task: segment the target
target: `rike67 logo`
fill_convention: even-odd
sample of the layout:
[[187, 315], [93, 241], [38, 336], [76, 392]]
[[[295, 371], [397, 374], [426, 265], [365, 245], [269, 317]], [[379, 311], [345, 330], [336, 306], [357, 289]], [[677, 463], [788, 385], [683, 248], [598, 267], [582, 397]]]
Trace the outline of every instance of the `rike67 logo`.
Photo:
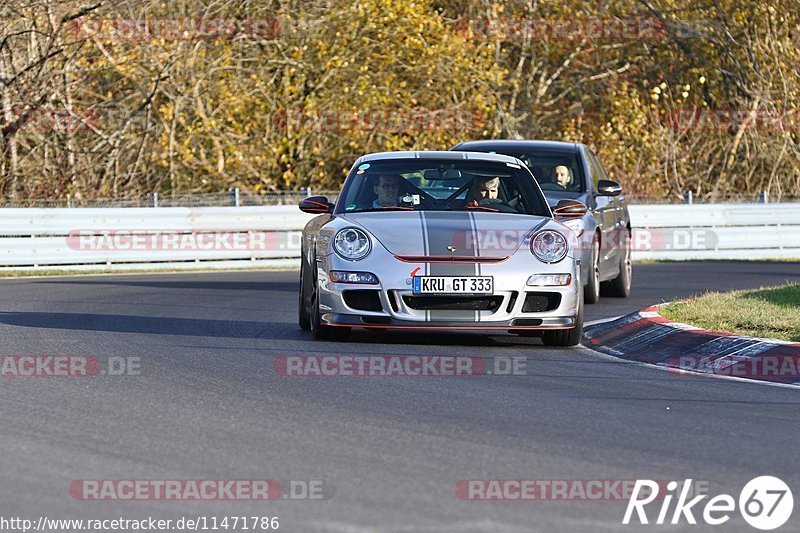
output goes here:
[[[709, 495], [703, 494], [689, 499], [691, 490], [692, 480], [687, 478], [681, 487], [676, 481], [670, 481], [666, 487], [666, 495], [660, 494], [658, 482], [651, 480], [637, 480], [630, 498], [622, 523], [626, 525], [638, 519], [640, 524], [649, 524], [652, 516], [648, 517], [645, 507], [658, 499], [661, 504], [654, 525], [677, 525], [683, 520], [694, 526], [698, 523], [695, 513], [700, 514], [705, 523], [713, 526], [722, 525], [729, 521], [736, 508], [737, 502], [732, 495], [722, 494], [712, 497], [703, 505], [698, 505]], [[760, 476], [749, 481], [740, 492], [738, 499], [739, 511], [746, 522], [754, 528], [765, 531], [777, 529], [785, 524], [791, 516], [794, 504], [792, 493], [788, 485], [778, 478], [771, 476]], [[671, 507], [676, 495], [677, 499], [673, 510]]]

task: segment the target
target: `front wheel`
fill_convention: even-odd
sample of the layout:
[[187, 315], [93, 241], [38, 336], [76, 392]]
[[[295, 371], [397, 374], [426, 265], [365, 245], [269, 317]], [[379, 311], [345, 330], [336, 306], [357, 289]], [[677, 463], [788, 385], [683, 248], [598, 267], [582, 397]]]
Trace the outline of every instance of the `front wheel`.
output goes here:
[[[328, 340], [333, 341], [340, 340], [344, 340], [349, 337], [350, 331], [349, 327], [330, 326], [322, 323], [319, 305], [319, 287], [314, 282], [314, 290], [312, 298], [310, 327], [313, 338], [317, 340]], [[315, 271], [314, 280], [318, 279]]]
[[579, 301], [579, 309], [575, 320], [576, 324], [572, 329], [556, 330], [545, 330], [542, 335], [542, 341], [545, 346], [575, 346], [579, 344], [582, 338], [583, 330], [583, 303]]
[[298, 307], [298, 324], [301, 329], [307, 331], [311, 329], [311, 321], [306, 304], [306, 295], [307, 291], [306, 286], [307, 281], [305, 275], [306, 265], [305, 267], [306, 262], [303, 256], [301, 260], [300, 279], [299, 283], [300, 285]]

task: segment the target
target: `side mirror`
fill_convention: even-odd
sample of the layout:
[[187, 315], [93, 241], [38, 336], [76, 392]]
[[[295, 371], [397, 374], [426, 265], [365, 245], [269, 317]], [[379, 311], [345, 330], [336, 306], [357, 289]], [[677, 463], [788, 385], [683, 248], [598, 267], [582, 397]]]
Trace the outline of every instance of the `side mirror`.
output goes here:
[[620, 184], [614, 181], [610, 180], [602, 180], [602, 179], [598, 181], [598, 194], [604, 196], [616, 196], [622, 193], [622, 188]]
[[326, 196], [311, 196], [300, 201], [299, 206], [300, 210], [306, 213], [315, 214], [324, 214], [333, 212], [334, 204], [330, 203]]
[[586, 205], [580, 202], [573, 200], [565, 199], [559, 201], [553, 211], [554, 215], [561, 218], [575, 218], [582, 217], [589, 211]]

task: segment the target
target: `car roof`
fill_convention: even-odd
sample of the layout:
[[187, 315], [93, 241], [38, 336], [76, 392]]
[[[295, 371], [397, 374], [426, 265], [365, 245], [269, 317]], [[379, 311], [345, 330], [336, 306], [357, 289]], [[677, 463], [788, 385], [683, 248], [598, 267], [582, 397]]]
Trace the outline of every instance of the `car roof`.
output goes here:
[[501, 154], [492, 154], [484, 152], [454, 151], [395, 151], [393, 152], [381, 152], [368, 154], [361, 157], [356, 163], [370, 162], [395, 159], [452, 159], [450, 160], [464, 159], [506, 163], [523, 164], [517, 158]]
[[566, 152], [576, 152], [581, 145], [583, 144], [557, 141], [500, 139], [496, 140], [487, 140], [465, 141], [455, 146], [450, 150], [500, 150], [504, 149], [517, 150], [544, 150]]

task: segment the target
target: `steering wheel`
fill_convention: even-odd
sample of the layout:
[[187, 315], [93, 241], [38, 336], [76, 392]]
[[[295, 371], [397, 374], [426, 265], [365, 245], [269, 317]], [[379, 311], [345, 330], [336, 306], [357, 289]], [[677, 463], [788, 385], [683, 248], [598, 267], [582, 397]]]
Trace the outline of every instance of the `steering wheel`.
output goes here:
[[552, 191], [564, 191], [567, 189], [556, 183], [550, 182], [540, 182], [539, 185], [543, 191], [547, 190]]
[[478, 201], [478, 207], [484, 207], [491, 208], [501, 212], [516, 213], [517, 211], [512, 207], [501, 199], [499, 198], [485, 198]]

